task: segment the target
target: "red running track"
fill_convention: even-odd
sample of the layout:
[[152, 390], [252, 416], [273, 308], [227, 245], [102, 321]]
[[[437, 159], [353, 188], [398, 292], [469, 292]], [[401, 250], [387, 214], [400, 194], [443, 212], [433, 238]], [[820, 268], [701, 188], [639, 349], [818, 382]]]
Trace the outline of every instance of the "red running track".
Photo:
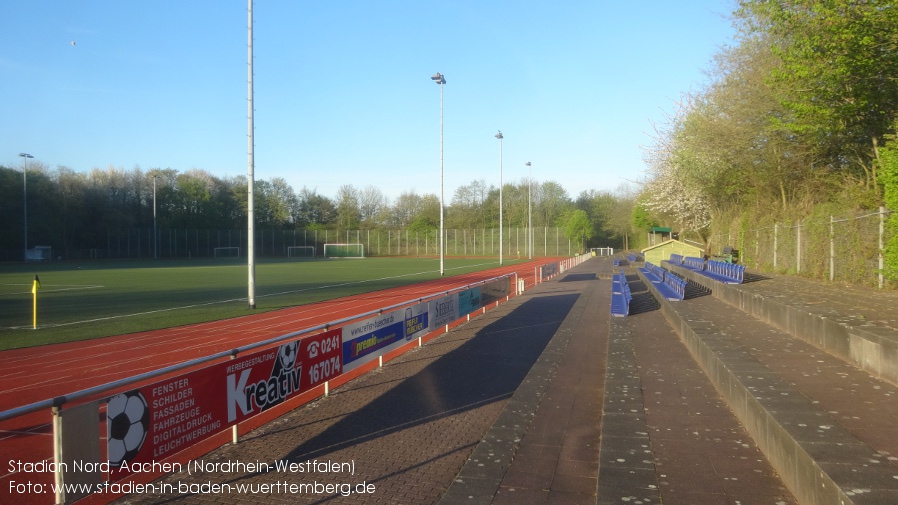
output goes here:
[[[555, 260], [542, 260], [434, 280], [422, 283], [248, 316], [187, 326], [102, 338], [93, 340], [50, 345], [0, 352], [0, 411], [6, 410], [100, 385], [319, 325], [506, 274], [516, 273], [528, 288], [534, 284], [534, 268]], [[53, 494], [15, 493], [10, 483], [50, 484], [53, 474], [15, 472], [10, 467], [9, 461], [38, 462], [52, 459], [51, 413], [46, 410], [0, 422], [0, 463], [0, 503], [53, 503]], [[199, 455], [223, 443], [230, 434], [224, 433], [191, 451]], [[257, 418], [250, 429], [277, 416], [271, 415]], [[302, 402], [321, 395], [320, 391], [312, 390]]]

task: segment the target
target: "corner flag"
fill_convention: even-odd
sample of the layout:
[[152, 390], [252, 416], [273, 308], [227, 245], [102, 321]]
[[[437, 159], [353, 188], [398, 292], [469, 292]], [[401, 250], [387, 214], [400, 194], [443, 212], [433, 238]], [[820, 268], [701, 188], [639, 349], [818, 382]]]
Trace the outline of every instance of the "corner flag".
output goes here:
[[37, 275], [35, 275], [32, 288], [33, 300], [33, 328], [36, 329], [37, 327], [37, 293], [40, 289], [41, 285], [39, 279]]

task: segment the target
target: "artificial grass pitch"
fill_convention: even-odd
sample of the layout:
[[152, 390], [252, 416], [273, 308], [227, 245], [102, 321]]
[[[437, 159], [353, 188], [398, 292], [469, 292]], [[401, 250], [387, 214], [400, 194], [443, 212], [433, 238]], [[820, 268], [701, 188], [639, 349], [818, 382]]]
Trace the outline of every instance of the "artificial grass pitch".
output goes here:
[[[256, 311], [250, 312], [247, 301], [248, 269], [245, 260], [205, 260], [109, 262], [61, 262], [0, 265], [0, 350], [62, 342], [82, 340], [229, 318], [426, 281], [439, 278], [438, 258], [369, 258], [362, 260], [262, 260], [255, 263]], [[497, 263], [491, 259], [453, 259], [446, 259], [447, 274], [454, 275], [496, 267]], [[37, 329], [32, 328], [32, 286], [34, 275], [39, 275], [42, 284], [37, 296]]]

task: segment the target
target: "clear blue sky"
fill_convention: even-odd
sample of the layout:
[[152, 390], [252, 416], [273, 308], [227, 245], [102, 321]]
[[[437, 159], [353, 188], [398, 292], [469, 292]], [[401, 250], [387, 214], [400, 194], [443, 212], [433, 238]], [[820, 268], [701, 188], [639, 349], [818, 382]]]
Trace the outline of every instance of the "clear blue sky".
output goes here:
[[[644, 167], [641, 147], [651, 144], [652, 122], [662, 122], [680, 94], [701, 86], [713, 55], [732, 40], [731, 0], [646, 1], [637, 3], [602, 1], [463, 1], [389, 0], [315, 1], [257, 0], [254, 5], [255, 99], [255, 179], [285, 178], [297, 191], [305, 186], [332, 198], [341, 184], [377, 185], [390, 199], [409, 189], [421, 194], [439, 192], [439, 87], [429, 76], [444, 73], [445, 196], [448, 203], [457, 187], [479, 179], [499, 185], [499, 129], [504, 133], [503, 179], [508, 183], [528, 176], [524, 163], [531, 160], [534, 180], [559, 182], [574, 199], [583, 189], [613, 190], [624, 182], [641, 178]], [[238, 0], [134, 1], [9, 0], [0, 17], [0, 164], [21, 167], [20, 151], [35, 155], [34, 162], [89, 172], [93, 167], [203, 169], [221, 177], [247, 174], [247, 2]]]

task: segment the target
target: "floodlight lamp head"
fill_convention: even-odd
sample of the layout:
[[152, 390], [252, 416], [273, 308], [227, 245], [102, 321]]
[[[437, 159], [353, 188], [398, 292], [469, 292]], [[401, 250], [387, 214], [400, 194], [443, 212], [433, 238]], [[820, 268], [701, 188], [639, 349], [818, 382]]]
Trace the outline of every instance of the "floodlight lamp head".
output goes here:
[[495, 135], [496, 138], [501, 140], [502, 139], [504, 138], [502, 133], [501, 130]]
[[530, 163], [529, 161], [525, 163], [525, 167], [526, 166], [530, 167], [531, 165], [531, 161]]
[[436, 82], [436, 83], [441, 85], [446, 83], [445, 77], [440, 73], [436, 73], [430, 78]]
[[27, 153], [20, 153], [19, 156], [25, 158], [33, 158], [33, 156]]

